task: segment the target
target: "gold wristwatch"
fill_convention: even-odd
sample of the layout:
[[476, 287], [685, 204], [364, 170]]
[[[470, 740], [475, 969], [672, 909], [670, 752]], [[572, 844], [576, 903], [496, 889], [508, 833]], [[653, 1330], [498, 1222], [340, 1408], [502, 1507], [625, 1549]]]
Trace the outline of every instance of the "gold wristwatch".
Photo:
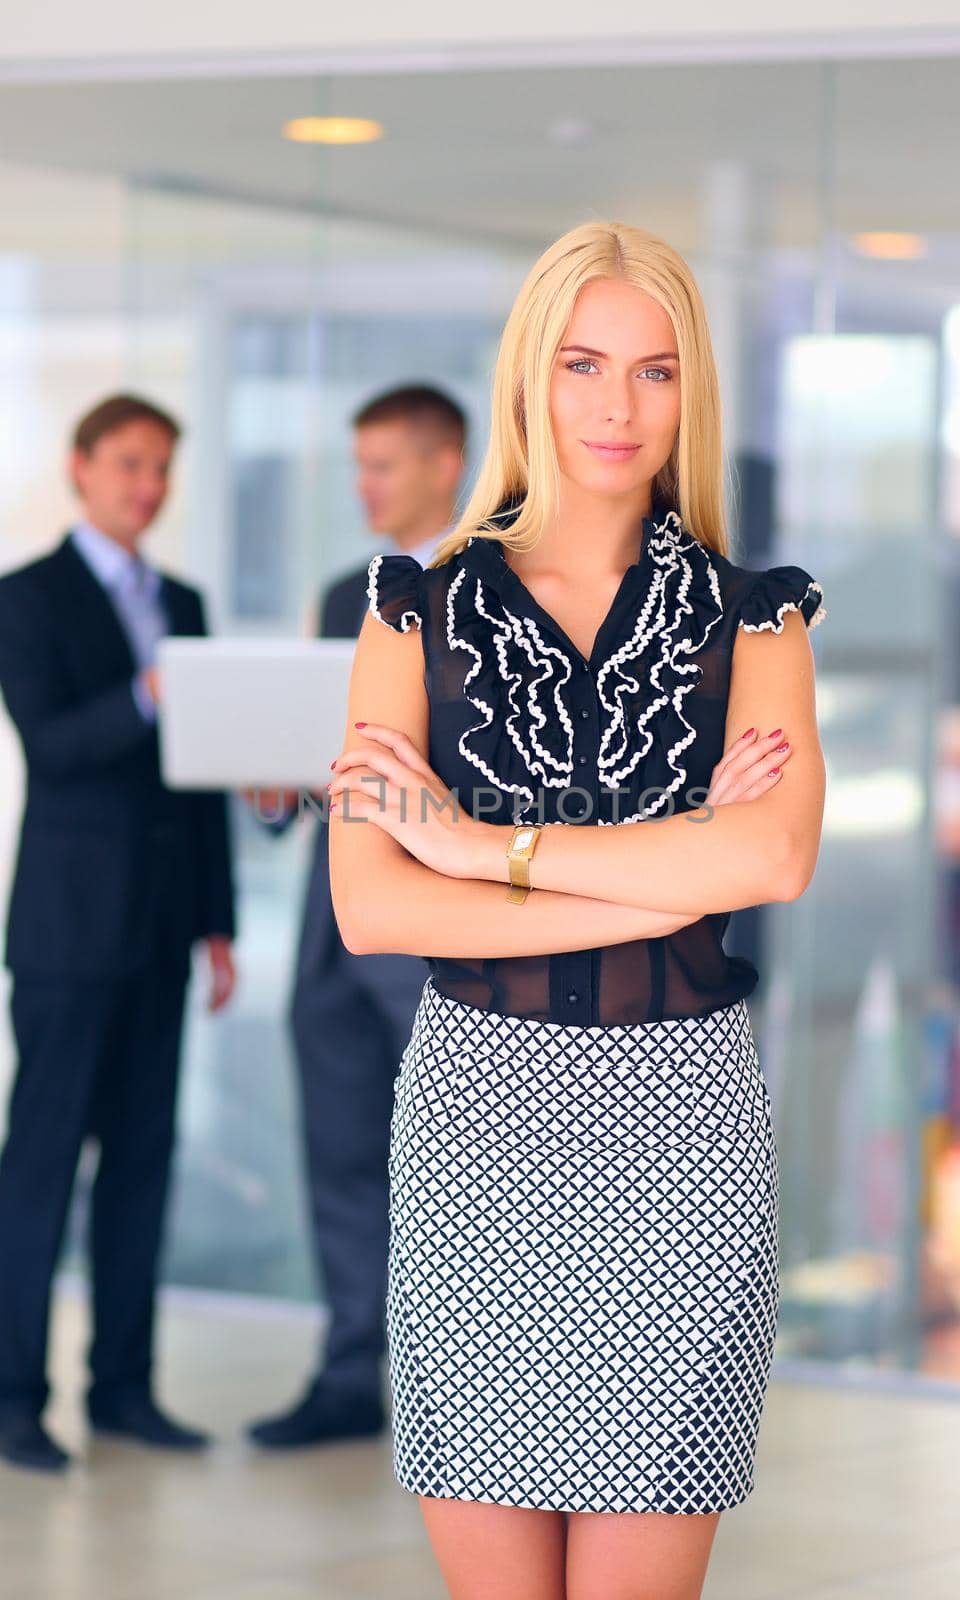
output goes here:
[[519, 824], [514, 827], [506, 852], [507, 856], [510, 886], [507, 896], [509, 902], [515, 904], [523, 904], [530, 889], [529, 863], [535, 849], [541, 830], [540, 826], [528, 824]]

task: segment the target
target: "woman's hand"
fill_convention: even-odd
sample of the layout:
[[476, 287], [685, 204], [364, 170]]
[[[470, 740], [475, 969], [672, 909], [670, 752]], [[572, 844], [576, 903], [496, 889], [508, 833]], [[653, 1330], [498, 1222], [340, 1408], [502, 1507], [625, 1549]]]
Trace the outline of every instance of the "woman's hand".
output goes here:
[[208, 1000], [208, 1010], [212, 1012], [218, 1010], [228, 1002], [234, 990], [236, 982], [236, 972], [230, 939], [225, 936], [211, 935], [206, 941], [210, 972], [210, 984]]
[[459, 801], [459, 797], [442, 782], [405, 733], [383, 725], [364, 723], [363, 735], [375, 743], [375, 748], [349, 749], [339, 755], [334, 764], [336, 772], [328, 787], [331, 817], [339, 816], [344, 823], [371, 822], [386, 831], [423, 864], [450, 877], [477, 877], [477, 857], [491, 831], [491, 825], [476, 820]]
[[771, 789], [779, 782], [783, 765], [791, 753], [789, 742], [784, 739], [781, 728], [759, 739], [754, 728], [732, 743], [713, 770], [710, 790], [704, 804], [713, 806], [757, 798]]

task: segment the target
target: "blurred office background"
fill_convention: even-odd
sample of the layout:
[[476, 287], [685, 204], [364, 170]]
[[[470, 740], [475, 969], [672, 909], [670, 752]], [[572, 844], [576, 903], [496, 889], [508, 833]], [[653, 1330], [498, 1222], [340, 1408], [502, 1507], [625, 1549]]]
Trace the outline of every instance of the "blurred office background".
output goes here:
[[[724, 389], [734, 559], [756, 567], [798, 561], [824, 585], [828, 620], [813, 633], [829, 790], [820, 867], [802, 901], [735, 916], [726, 946], [757, 961], [763, 977], [750, 1005], [775, 1108], [781, 1162], [783, 1303], [777, 1356], [784, 1370], [818, 1362], [838, 1375], [960, 1380], [960, 228], [956, 197], [960, 50], [910, 55], [909, 40], [897, 51], [738, 58], [674, 59], [637, 49], [537, 61], [506, 49], [470, 66], [456, 60], [296, 72], [294, 60], [177, 68], [12, 74], [0, 90], [0, 564], [7, 568], [53, 545], [73, 515], [61, 468], [70, 421], [106, 390], [130, 386], [186, 418], [174, 502], [146, 548], [205, 587], [219, 632], [295, 634], [311, 627], [319, 587], [375, 553], [354, 496], [349, 412], [383, 386], [419, 379], [442, 384], [467, 407], [473, 427], [468, 477], [483, 452], [492, 366], [501, 324], [529, 264], [549, 240], [589, 216], [621, 218], [661, 233], [688, 257], [707, 297]], [[240, 988], [228, 1015], [209, 1020], [195, 984], [166, 1277], [171, 1284], [305, 1305], [314, 1296], [285, 1008], [310, 842], [308, 825], [272, 839], [235, 803], [241, 897]], [[7, 723], [0, 726], [0, 893], [6, 898], [21, 792], [19, 752]], [[302, 143], [284, 134], [291, 118], [372, 118], [382, 133], [366, 142]], [[11, 1072], [9, 1033], [0, 1034], [0, 1083]], [[84, 1205], [81, 1184], [72, 1231], [77, 1246]]]

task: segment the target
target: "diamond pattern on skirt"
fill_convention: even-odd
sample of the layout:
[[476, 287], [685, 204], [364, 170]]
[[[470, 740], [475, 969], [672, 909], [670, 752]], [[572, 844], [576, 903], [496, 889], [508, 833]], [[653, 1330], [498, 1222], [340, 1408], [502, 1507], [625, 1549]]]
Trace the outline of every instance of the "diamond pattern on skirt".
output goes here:
[[397, 1079], [390, 1145], [391, 1223], [387, 1316], [395, 1475], [410, 1492], [545, 1509], [703, 1513], [735, 1506], [752, 1491], [754, 1453], [772, 1357], [778, 1310], [778, 1161], [767, 1095], [745, 1000], [707, 1015], [640, 1025], [580, 1027], [491, 1013], [442, 996], [427, 978]]

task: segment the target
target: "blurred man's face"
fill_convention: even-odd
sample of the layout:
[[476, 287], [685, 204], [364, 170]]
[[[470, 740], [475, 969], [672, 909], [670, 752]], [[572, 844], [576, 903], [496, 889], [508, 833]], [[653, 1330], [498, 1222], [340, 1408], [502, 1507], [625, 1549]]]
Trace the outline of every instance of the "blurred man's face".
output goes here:
[[436, 517], [449, 515], [449, 499], [454, 495], [462, 470], [462, 459], [459, 451], [449, 446], [428, 446], [419, 430], [402, 420], [370, 424], [356, 428], [354, 438], [354, 458], [357, 465], [357, 492], [364, 506], [369, 527], [373, 532], [394, 535], [417, 531]]
[[71, 457], [71, 472], [87, 518], [102, 532], [131, 548], [158, 514], [167, 496], [175, 442], [165, 427], [145, 419], [132, 421], [101, 437], [89, 454], [74, 450]]

